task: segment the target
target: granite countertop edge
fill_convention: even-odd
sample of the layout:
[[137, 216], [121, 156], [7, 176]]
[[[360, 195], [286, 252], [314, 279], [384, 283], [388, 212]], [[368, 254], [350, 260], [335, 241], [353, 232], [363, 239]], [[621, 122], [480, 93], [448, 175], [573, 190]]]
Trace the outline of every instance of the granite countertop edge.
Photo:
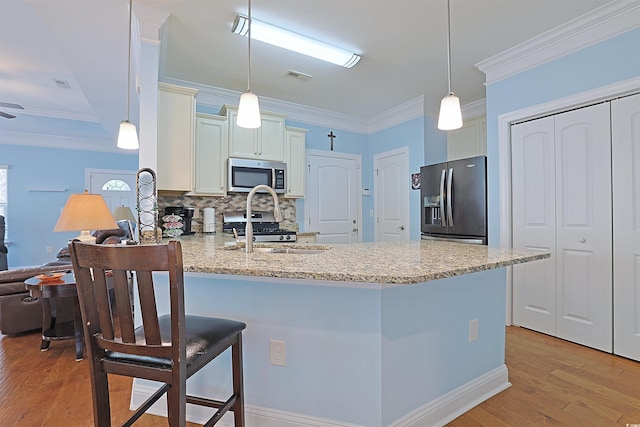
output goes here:
[[413, 284], [442, 279], [549, 258], [550, 252], [491, 247], [480, 245], [435, 241], [421, 241], [343, 244], [288, 244], [284, 243], [266, 244], [255, 243], [254, 247], [289, 247], [305, 249], [319, 249], [324, 251], [314, 254], [281, 254], [259, 253], [246, 254], [243, 249], [221, 236], [196, 235], [180, 237], [185, 273], [202, 273], [271, 278], [302, 279], [314, 281], [331, 281], [398, 285]]

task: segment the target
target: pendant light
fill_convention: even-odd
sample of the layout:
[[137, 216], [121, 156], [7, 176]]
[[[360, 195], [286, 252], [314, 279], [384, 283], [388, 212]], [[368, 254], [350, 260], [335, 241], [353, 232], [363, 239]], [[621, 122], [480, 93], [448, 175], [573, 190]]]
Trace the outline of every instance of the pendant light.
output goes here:
[[451, 42], [450, 29], [450, 0], [447, 0], [447, 53], [448, 75], [448, 94], [442, 99], [440, 109], [438, 123], [438, 129], [443, 130], [454, 130], [462, 127], [463, 123], [459, 99], [451, 89], [451, 50], [450, 46]]
[[251, 90], [251, 27], [252, 23], [251, 4], [251, 0], [248, 0], [248, 78], [247, 91], [241, 95], [239, 105], [236, 123], [239, 127], [248, 128], [259, 128], [261, 125], [261, 121], [258, 98]]
[[130, 115], [130, 95], [131, 73], [131, 42], [132, 34], [131, 36], [132, 16], [132, 0], [130, 0], [129, 5], [128, 49], [128, 66], [127, 89], [127, 119], [122, 121], [119, 128], [119, 132], [117, 142], [117, 147], [124, 149], [138, 149], [139, 147], [137, 132], [135, 125], [129, 121]]

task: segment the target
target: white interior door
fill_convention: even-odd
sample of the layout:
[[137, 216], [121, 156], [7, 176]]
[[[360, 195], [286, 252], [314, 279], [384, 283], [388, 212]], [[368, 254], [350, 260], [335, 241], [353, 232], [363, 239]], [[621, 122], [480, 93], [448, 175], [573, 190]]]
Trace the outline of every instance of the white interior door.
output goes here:
[[557, 314], [556, 333], [559, 337], [605, 351], [612, 351], [612, 229], [611, 196], [611, 158], [610, 107], [608, 102], [560, 114], [555, 116], [556, 165], [556, 241], [558, 258], [557, 269]]
[[401, 149], [379, 154], [374, 157], [375, 184], [374, 188], [375, 210], [375, 241], [399, 241], [408, 240], [409, 232], [409, 185], [408, 160], [408, 151], [406, 147]]
[[513, 292], [512, 297], [513, 323], [552, 335], [556, 334], [556, 239], [554, 117], [548, 117], [512, 126], [511, 131], [512, 147], [512, 195], [513, 247], [518, 248], [545, 250], [551, 253], [551, 258], [533, 263], [527, 263], [513, 266]]
[[341, 153], [315, 151], [309, 150], [307, 154], [307, 170], [308, 176], [305, 203], [305, 219], [308, 231], [319, 232], [317, 242], [322, 243], [353, 243], [362, 241], [361, 220], [360, 184], [361, 180], [360, 156]]
[[87, 170], [87, 179], [89, 192], [93, 194], [101, 194], [112, 213], [118, 206], [126, 206], [131, 208], [134, 217], [136, 217], [136, 171]]
[[614, 261], [614, 353], [640, 361], [640, 94], [614, 101], [611, 103], [612, 113], [613, 214]]

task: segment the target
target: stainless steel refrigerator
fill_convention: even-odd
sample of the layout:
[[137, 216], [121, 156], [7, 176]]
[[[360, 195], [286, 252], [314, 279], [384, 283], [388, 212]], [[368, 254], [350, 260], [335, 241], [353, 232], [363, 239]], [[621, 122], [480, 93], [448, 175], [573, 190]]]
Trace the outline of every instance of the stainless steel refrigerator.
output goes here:
[[440, 239], [460, 241], [466, 243], [487, 244], [487, 199], [486, 156], [480, 156], [424, 166], [420, 170], [421, 212], [421, 231], [422, 239]]

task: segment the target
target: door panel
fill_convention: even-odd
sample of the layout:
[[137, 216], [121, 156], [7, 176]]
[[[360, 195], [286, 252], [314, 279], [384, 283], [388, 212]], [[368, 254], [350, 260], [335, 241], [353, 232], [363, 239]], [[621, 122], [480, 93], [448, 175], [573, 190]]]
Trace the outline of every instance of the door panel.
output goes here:
[[449, 162], [447, 178], [452, 180], [452, 200], [453, 226], [449, 227], [449, 234], [486, 237], [486, 157], [475, 157], [470, 159], [463, 159]]
[[614, 240], [614, 353], [640, 361], [640, 94], [617, 100], [612, 103], [613, 200], [614, 224], [613, 228]]
[[557, 306], [556, 333], [559, 337], [605, 351], [612, 351], [612, 285], [611, 148], [609, 103], [605, 103], [555, 115], [556, 168], [556, 245], [558, 253], [562, 253], [563, 259], [557, 264]]
[[549, 259], [513, 266], [513, 323], [555, 336], [556, 324], [556, 261], [555, 238], [555, 164], [554, 121], [552, 117], [537, 120], [513, 126], [511, 130], [512, 148], [512, 198], [513, 244], [514, 248], [540, 249], [549, 251], [552, 255]]
[[376, 241], [399, 241], [408, 240], [409, 232], [409, 198], [408, 173], [408, 152], [406, 148], [401, 151], [396, 151], [385, 153], [375, 156], [374, 161], [374, 167], [376, 171], [375, 184], [376, 230]]
[[359, 198], [360, 178], [359, 161], [350, 155], [341, 156], [328, 154], [315, 154], [311, 153], [308, 157], [308, 179], [307, 196], [305, 200], [305, 214], [309, 231], [320, 232], [317, 239], [318, 243], [353, 243], [361, 241], [361, 234], [360, 225], [361, 219]]

